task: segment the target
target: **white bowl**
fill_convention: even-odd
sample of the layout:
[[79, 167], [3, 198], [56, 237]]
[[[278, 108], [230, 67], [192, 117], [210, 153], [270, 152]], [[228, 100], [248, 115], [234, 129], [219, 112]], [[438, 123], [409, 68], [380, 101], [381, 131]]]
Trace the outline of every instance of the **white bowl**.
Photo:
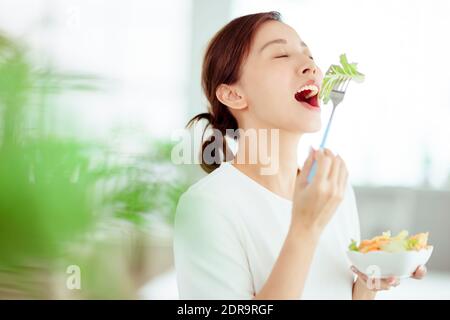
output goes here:
[[420, 265], [425, 265], [429, 259], [433, 250], [432, 246], [427, 249], [423, 249], [418, 251], [407, 251], [395, 253], [376, 251], [366, 253], [362, 253], [354, 251], [347, 251], [347, 255], [351, 262], [358, 270], [367, 275], [370, 275], [377, 278], [382, 278], [394, 276], [400, 278], [406, 278], [411, 276]]

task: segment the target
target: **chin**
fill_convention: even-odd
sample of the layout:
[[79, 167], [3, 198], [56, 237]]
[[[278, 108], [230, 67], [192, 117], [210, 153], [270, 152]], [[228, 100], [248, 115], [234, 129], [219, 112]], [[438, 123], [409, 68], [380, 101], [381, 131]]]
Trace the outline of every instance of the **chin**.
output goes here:
[[320, 131], [322, 127], [322, 123], [321, 123], [320, 119], [316, 120], [312, 120], [306, 124], [304, 120], [303, 121], [296, 124], [292, 131], [300, 133], [315, 133]]
[[312, 133], [318, 132], [320, 131], [322, 127], [321, 122], [319, 122], [319, 123], [315, 125], [309, 126], [309, 131], [305, 131], [305, 132]]
[[289, 132], [290, 131], [301, 133], [314, 133], [320, 131], [322, 127], [322, 123], [321, 112], [311, 111], [300, 108], [296, 104], [295, 107], [289, 114], [292, 115], [288, 118], [285, 117], [284, 119], [290, 128]]

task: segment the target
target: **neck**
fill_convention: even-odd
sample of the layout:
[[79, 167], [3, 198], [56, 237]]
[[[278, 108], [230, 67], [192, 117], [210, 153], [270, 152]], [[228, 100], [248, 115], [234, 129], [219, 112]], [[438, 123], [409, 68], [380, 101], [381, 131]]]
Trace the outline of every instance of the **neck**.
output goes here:
[[[280, 130], [254, 130], [255, 134], [249, 134], [241, 135], [238, 142], [238, 149], [233, 165], [250, 177], [271, 191], [287, 199], [292, 200], [298, 169], [297, 156], [297, 147], [301, 134], [297, 133], [292, 133]], [[247, 133], [250, 131], [244, 130], [243, 132]]]

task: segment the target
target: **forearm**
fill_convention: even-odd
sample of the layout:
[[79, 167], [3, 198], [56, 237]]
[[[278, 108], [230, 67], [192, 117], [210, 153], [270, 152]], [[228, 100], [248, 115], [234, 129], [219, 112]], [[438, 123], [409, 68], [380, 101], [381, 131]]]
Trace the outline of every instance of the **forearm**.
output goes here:
[[279, 256], [268, 279], [262, 289], [255, 297], [255, 299], [298, 299], [302, 294], [309, 270], [317, 245], [319, 239], [320, 233], [303, 227], [300, 225], [292, 225], [286, 238]]

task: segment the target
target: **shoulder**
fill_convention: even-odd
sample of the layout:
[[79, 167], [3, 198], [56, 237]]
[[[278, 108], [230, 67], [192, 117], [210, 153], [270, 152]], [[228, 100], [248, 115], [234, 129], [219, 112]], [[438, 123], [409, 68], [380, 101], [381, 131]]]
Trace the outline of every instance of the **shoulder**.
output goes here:
[[178, 223], [185, 220], [194, 221], [207, 221], [211, 222], [219, 220], [233, 220], [235, 215], [234, 213], [232, 201], [229, 200], [229, 192], [235, 183], [233, 176], [229, 174], [228, 170], [225, 166], [221, 166], [189, 187], [180, 197], [177, 206], [175, 218]]
[[207, 176], [201, 179], [182, 194], [178, 202], [175, 214], [174, 229], [174, 245], [179, 251], [186, 246], [200, 248], [204, 248], [205, 251], [212, 247], [216, 248], [241, 242], [243, 229], [242, 220], [233, 204], [229, 199], [227, 194], [222, 187], [218, 187], [219, 184], [226, 182], [222, 174], [218, 174], [214, 171]]
[[235, 188], [237, 181], [234, 179], [235, 177], [230, 169], [227, 165], [222, 164], [221, 166], [209, 174], [203, 177], [188, 188], [181, 196], [179, 200], [179, 206], [196, 203], [212, 205], [217, 208], [229, 205], [229, 201], [227, 200], [231, 192]]
[[189, 187], [185, 193], [187, 196], [206, 193], [210, 194], [225, 191], [233, 184], [233, 175], [230, 174], [230, 169], [227, 165], [223, 164], [221, 166], [212, 172], [202, 178]]

